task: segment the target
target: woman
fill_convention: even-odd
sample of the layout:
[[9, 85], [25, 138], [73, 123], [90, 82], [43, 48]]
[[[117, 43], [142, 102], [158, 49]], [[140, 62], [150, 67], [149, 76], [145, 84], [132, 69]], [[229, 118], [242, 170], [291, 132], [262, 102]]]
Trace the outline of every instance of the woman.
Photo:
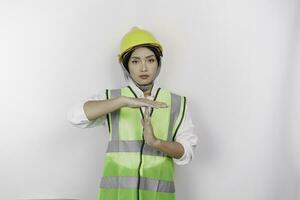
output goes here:
[[107, 124], [109, 132], [109, 141], [105, 155], [103, 172], [98, 195], [98, 200], [176, 200], [174, 181], [174, 166], [173, 161], [179, 165], [185, 165], [192, 160], [194, 150], [197, 144], [197, 137], [193, 132], [193, 124], [186, 108], [186, 97], [173, 93], [166, 89], [158, 87], [155, 80], [159, 73], [161, 66], [162, 48], [158, 40], [149, 32], [134, 26], [122, 39], [120, 49], [119, 60], [128, 83], [125, 87], [114, 89], [108, 89], [86, 99], [73, 107], [68, 114], [68, 120], [73, 124], [81, 128], [94, 127], [100, 124]]

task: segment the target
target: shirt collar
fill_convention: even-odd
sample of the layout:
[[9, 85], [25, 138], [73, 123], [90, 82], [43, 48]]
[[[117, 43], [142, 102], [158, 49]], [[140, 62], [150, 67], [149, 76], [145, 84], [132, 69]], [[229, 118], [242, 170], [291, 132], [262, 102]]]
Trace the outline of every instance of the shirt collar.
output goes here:
[[[135, 85], [135, 83], [131, 80], [133, 79], [129, 78], [129, 82], [128, 84], [132, 89], [139, 99], [140, 98], [145, 98], [144, 95], [143, 91]], [[153, 83], [152, 91], [151, 89], [150, 95], [150, 99], [154, 99], [155, 95], [156, 95], [157, 91], [159, 88], [155, 81]], [[149, 98], [148, 96], [147, 98]]]

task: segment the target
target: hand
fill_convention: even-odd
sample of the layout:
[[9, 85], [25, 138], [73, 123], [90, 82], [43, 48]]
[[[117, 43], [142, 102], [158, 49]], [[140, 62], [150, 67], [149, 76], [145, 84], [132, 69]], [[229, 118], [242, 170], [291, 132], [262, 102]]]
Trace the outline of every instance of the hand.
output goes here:
[[145, 111], [144, 119], [141, 119], [142, 124], [144, 129], [143, 128], [145, 142], [149, 145], [152, 146], [156, 143], [158, 139], [155, 136], [153, 132], [153, 128], [152, 127], [150, 114], [149, 107], [147, 107], [146, 106]]
[[165, 108], [169, 106], [167, 104], [163, 102], [155, 101], [144, 98], [135, 98], [122, 96], [122, 100], [126, 107], [136, 108], [143, 107], [161, 108]]

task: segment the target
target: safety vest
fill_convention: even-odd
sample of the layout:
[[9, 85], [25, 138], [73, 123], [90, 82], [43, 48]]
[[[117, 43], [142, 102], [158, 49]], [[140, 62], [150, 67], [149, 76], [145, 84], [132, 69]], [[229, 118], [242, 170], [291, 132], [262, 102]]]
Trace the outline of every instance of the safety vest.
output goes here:
[[[109, 140], [105, 155], [103, 172], [98, 193], [98, 200], [176, 200], [174, 180], [174, 166], [172, 157], [145, 143], [141, 121], [144, 116], [141, 108], [135, 108], [123, 107], [106, 115], [109, 133]], [[175, 94], [165, 89], [159, 88], [158, 89], [154, 99], [155, 100], [167, 103], [168, 108], [156, 108], [150, 110], [151, 122], [156, 138], [167, 141], [173, 141], [184, 116], [186, 101], [186, 97]], [[130, 86], [127, 86], [120, 89], [106, 89], [106, 99], [115, 98], [119, 96], [138, 98]]]

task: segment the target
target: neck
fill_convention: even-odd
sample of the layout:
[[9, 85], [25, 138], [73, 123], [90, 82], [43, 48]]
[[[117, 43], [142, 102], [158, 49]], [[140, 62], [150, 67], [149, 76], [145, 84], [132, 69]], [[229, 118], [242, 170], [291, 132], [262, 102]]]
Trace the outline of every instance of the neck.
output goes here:
[[133, 80], [133, 82], [139, 89], [143, 91], [145, 97], [150, 96], [152, 88], [153, 88], [154, 82], [150, 83], [146, 85], [140, 85], [136, 82]]
[[146, 90], [148, 91], [144, 91], [144, 96], [146, 97], [150, 96], [151, 92], [151, 90]]

